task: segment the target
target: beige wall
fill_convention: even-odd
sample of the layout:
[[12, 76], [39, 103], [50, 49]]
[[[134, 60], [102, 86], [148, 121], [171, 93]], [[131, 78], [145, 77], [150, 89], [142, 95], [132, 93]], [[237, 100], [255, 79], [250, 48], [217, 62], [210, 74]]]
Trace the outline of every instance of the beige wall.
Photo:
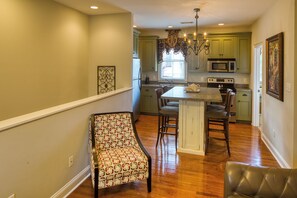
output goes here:
[[[266, 66], [266, 62], [265, 58], [266, 50], [264, 45], [264, 63], [263, 72], [264, 76], [263, 81], [263, 136], [273, 152], [283, 166], [297, 167], [296, 161], [293, 161], [293, 156], [297, 154], [296, 151], [297, 144], [293, 137], [297, 135], [294, 129], [294, 117], [296, 114], [294, 98], [296, 97], [296, 84], [294, 80], [297, 76], [294, 76], [295, 70], [295, 58], [296, 53], [294, 44], [296, 38], [294, 32], [294, 28], [295, 22], [294, 18], [295, 8], [295, 0], [278, 0], [252, 27], [252, 46], [262, 42], [264, 44], [266, 39], [281, 32], [284, 32], [284, 103], [266, 94], [266, 88], [265, 83], [267, 79], [265, 71]], [[288, 91], [286, 87], [291, 85], [292, 90]], [[253, 87], [253, 76], [251, 76], [252, 80], [251, 81], [251, 87]]]
[[[87, 126], [88, 116], [95, 112], [118, 111], [131, 111], [132, 92], [129, 88], [124, 93], [70, 109], [67, 102], [74, 101], [96, 94], [96, 65], [117, 65], [117, 89], [131, 86], [132, 40], [132, 19], [131, 14], [108, 15], [89, 17], [81, 13], [50, 0], [6, 0], [0, 2], [0, 92], [0, 177], [2, 182], [0, 186], [0, 197], [7, 197], [16, 192], [16, 197], [50, 197], [60, 189], [61, 195], [79, 182], [76, 176], [88, 167], [87, 140]], [[60, 104], [65, 104], [65, 111], [44, 117], [40, 117], [36, 120], [23, 124], [7, 129], [3, 126], [7, 123], [18, 123], [18, 120], [31, 115], [26, 113], [34, 112], [33, 116], [40, 114], [37, 110], [50, 111], [45, 108], [53, 107], [53, 111], [60, 108]], [[68, 169], [68, 159], [70, 155], [74, 155], [74, 165]], [[65, 187], [64, 186], [75, 179], [76, 181]], [[24, 114], [28, 115], [16, 117]]]
[[0, 103], [0, 120], [9, 118], [78, 99], [88, 97], [88, 17], [72, 9], [67, 8], [50, 0], [5, 0], [0, 2], [0, 77], [0, 88], [1, 92]]
[[90, 50], [89, 63], [89, 95], [97, 94], [97, 77], [97, 66], [116, 66], [116, 88], [120, 88], [127, 87], [131, 86], [132, 73], [132, 52], [133, 44], [132, 39], [133, 35], [132, 24], [132, 17], [131, 13], [127, 13], [123, 14], [115, 14], [111, 15], [91, 16], [90, 19], [90, 45], [89, 52]]
[[[215, 27], [210, 28], [204, 27], [197, 27], [199, 28], [198, 31], [200, 33], [206, 32], [209, 34], [227, 33], [240, 32], [249, 32], [251, 31], [251, 27], [249, 26], [239, 26], [235, 27], [219, 27], [215, 28]], [[159, 36], [161, 38], [167, 38], [168, 36], [168, 32], [163, 29], [140, 29], [139, 31], [141, 32], [140, 36], [144, 36], [155, 35]], [[187, 29], [182, 29], [180, 32], [180, 37], [182, 37], [184, 32], [188, 33], [192, 33], [196, 30], [193, 28], [185, 28]]]
[[[20, 121], [20, 125], [2, 130], [1, 121], [0, 125], [0, 198], [6, 198], [13, 194], [18, 198], [36, 198], [63, 197], [76, 185], [89, 173], [88, 164], [89, 166], [88, 143], [88, 118], [90, 114], [95, 113], [105, 112], [128, 111], [133, 108], [131, 106], [132, 91], [129, 89], [116, 90], [116, 93], [108, 93], [103, 95], [87, 98], [44, 110], [40, 112], [35, 112], [32, 116], [28, 116], [30, 121], [24, 123], [25, 118]], [[68, 167], [68, 159], [71, 154], [74, 158], [74, 162], [72, 167]], [[87, 169], [82, 178], [75, 178], [83, 169]]]
[[[297, 167], [297, 105], [294, 105], [294, 121], [293, 119], [294, 125], [294, 138], [293, 140], [294, 144], [293, 149], [294, 147], [293, 158], [293, 167]], [[294, 20], [295, 18], [294, 27], [295, 25], [294, 33], [295, 37], [293, 38], [295, 39], [294, 46], [294, 68], [297, 68], [297, 4], [295, 1], [295, 15]], [[297, 95], [297, 87], [296, 82], [294, 79], [294, 101], [296, 101]], [[294, 78], [295, 80], [297, 77], [297, 69], [294, 69]]]

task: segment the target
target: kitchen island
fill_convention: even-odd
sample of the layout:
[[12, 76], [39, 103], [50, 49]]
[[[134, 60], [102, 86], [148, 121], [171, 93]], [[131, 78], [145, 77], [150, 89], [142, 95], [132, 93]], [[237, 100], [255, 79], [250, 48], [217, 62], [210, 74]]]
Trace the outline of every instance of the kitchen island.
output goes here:
[[205, 148], [204, 144], [205, 136], [205, 111], [207, 102], [221, 102], [222, 100], [220, 92], [218, 88], [213, 88], [201, 87], [199, 92], [186, 92], [186, 87], [176, 86], [171, 89], [162, 95], [162, 98], [166, 99], [175, 100], [179, 100], [179, 125], [178, 146], [177, 151], [183, 153], [187, 153], [199, 155], [205, 155]]

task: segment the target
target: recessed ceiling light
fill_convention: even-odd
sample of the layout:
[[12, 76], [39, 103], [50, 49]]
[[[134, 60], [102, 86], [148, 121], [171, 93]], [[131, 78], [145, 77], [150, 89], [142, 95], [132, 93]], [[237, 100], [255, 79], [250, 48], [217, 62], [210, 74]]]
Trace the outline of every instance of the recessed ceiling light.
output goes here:
[[133, 28], [136, 28], [138, 26], [134, 25], [133, 24]]
[[169, 25], [168, 28], [173, 28], [173, 26], [171, 25]]
[[220, 23], [217, 25], [221, 26], [224, 26], [224, 23]]
[[98, 6], [92, 5], [94, 6], [90, 6], [91, 9], [98, 9]]

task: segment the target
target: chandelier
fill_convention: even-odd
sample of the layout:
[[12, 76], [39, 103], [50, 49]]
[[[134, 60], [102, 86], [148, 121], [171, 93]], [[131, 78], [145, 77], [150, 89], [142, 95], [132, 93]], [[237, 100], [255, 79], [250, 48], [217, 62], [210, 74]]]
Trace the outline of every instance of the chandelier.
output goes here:
[[193, 35], [188, 35], [185, 33], [184, 35], [183, 44], [186, 49], [186, 54], [191, 54], [190, 50], [191, 51], [196, 55], [197, 55], [202, 51], [204, 50], [205, 54], [209, 54], [210, 43], [208, 42], [206, 31], [203, 35], [203, 37], [199, 36], [198, 31], [198, 17], [199, 19], [198, 13], [200, 10], [200, 8], [194, 8], [194, 10], [196, 13], [195, 17], [196, 21], [196, 27], [195, 31]]

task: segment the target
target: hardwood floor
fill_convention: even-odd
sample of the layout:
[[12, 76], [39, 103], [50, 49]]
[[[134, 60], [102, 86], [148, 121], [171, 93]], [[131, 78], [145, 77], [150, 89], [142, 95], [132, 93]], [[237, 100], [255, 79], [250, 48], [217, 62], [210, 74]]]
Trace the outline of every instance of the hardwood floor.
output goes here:
[[[188, 198], [197, 197], [202, 198], [206, 197], [213, 198], [223, 198], [224, 170], [226, 161], [236, 161], [248, 163], [253, 165], [279, 167], [279, 165], [260, 138], [258, 129], [246, 124], [230, 124], [230, 140], [231, 156], [229, 159], [225, 143], [226, 142], [213, 140], [209, 146], [209, 153], [205, 156], [200, 156], [176, 153], [175, 148], [174, 136], [168, 136], [164, 138], [161, 145], [159, 144], [158, 148], [155, 147], [156, 139], [157, 117], [141, 115], [136, 125], [139, 136], [145, 147], [152, 157], [152, 192], [147, 194], [146, 180], [142, 181], [110, 188], [99, 190], [99, 197], [127, 197], [132, 198], [147, 197], [151, 198], [174, 197]], [[68, 198], [89, 198], [93, 197], [93, 190], [90, 178], [87, 178]]]

